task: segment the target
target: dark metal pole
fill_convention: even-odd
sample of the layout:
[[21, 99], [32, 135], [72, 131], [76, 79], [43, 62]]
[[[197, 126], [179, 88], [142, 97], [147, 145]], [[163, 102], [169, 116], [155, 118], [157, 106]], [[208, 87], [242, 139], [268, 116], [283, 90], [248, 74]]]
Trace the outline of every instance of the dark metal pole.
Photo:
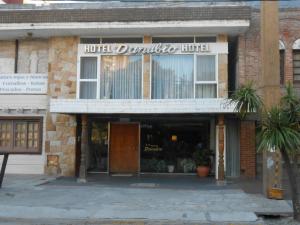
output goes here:
[[14, 72], [17, 73], [18, 73], [18, 64], [19, 50], [19, 42], [17, 39], [15, 42], [15, 66], [14, 64], [15, 68], [14, 66]]
[[2, 184], [5, 172], [8, 159], [9, 154], [7, 153], [5, 153], [4, 156], [1, 169], [0, 176], [0, 189], [2, 186]]

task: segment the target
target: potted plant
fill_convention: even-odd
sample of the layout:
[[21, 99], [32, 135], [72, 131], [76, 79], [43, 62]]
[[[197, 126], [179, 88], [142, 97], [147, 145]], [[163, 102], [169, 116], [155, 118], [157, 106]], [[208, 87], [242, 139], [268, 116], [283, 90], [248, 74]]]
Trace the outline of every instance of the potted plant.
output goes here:
[[210, 171], [211, 161], [210, 157], [211, 155], [211, 150], [205, 149], [198, 149], [194, 152], [193, 156], [196, 163], [197, 169], [197, 175], [200, 177], [207, 177]]
[[195, 161], [192, 159], [188, 158], [184, 158], [184, 159], [180, 161], [180, 165], [182, 168], [184, 173], [194, 172], [196, 168]]
[[164, 160], [157, 160], [156, 167], [156, 172], [161, 173], [166, 171], [166, 164]]
[[165, 141], [163, 148], [165, 152], [166, 157], [165, 160], [167, 164], [167, 168], [169, 173], [174, 173], [175, 167], [176, 155], [175, 157], [176, 143], [171, 142], [167, 141]]
[[175, 169], [175, 165], [168, 163], [167, 169], [168, 167], [168, 173], [173, 173]]

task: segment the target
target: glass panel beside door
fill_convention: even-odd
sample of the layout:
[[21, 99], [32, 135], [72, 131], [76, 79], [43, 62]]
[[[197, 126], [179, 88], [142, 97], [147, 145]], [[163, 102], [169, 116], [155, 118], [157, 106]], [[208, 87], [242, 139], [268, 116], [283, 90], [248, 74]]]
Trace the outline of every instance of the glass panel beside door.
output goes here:
[[90, 122], [89, 133], [89, 148], [87, 156], [87, 164], [88, 172], [107, 172], [108, 170], [108, 124], [104, 122], [98, 121], [92, 121]]

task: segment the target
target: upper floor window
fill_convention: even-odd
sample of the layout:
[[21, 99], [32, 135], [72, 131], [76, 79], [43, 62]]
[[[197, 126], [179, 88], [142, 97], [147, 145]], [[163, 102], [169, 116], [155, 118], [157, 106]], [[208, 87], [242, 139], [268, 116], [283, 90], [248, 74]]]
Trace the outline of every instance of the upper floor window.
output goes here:
[[294, 81], [300, 81], [300, 50], [294, 50], [293, 53], [293, 67]]
[[102, 56], [101, 59], [100, 87], [100, 98], [109, 99], [137, 99], [141, 98], [142, 94], [142, 56], [126, 56], [120, 55], [118, 56]]
[[299, 39], [295, 41], [293, 45], [293, 73], [294, 81], [299, 82], [300, 80], [300, 39]]
[[205, 43], [215, 43], [217, 40], [216, 36], [198, 36], [200, 37], [195, 37], [195, 42], [198, 43], [202, 43], [200, 42]]
[[[171, 53], [154, 53], [147, 57], [147, 66], [150, 59], [150, 68], [146, 68], [150, 73], [150, 86], [148, 81], [144, 82], [150, 87], [152, 99], [173, 99], [196, 98], [215, 98], [218, 96], [217, 67], [217, 54], [204, 51], [181, 51], [182, 47], [180, 43], [190, 43], [210, 41], [215, 41], [215, 37], [152, 37], [152, 43], [175, 43], [165, 46], [170, 46], [177, 50]], [[82, 99], [138, 99], [142, 98], [143, 82], [143, 55], [139, 54], [135, 55], [127, 52], [118, 53], [114, 50], [108, 50], [99, 53], [99, 56], [93, 52], [84, 52], [85, 56], [80, 58], [80, 73], [78, 76], [78, 97]], [[139, 38], [124, 38], [100, 38], [99, 42], [104, 44], [97, 47], [100, 49], [118, 49], [121, 45], [109, 45], [114, 43], [129, 44], [124, 48], [133, 49], [137, 48], [134, 44], [129, 45], [143, 40]], [[158, 45], [154, 45], [147, 48], [154, 48]], [[202, 44], [191, 44], [199, 47]], [[87, 41], [82, 39], [82, 42]], [[96, 42], [99, 40], [93, 39]]]
[[99, 38], [80, 38], [80, 43], [83, 44], [100, 44], [101, 43], [101, 39]]
[[193, 43], [194, 41], [194, 37], [152, 37], [152, 43]]
[[97, 76], [97, 57], [82, 57], [80, 63], [81, 66], [80, 71], [80, 86], [79, 84], [80, 90], [80, 94], [79, 94], [81, 99], [95, 99], [97, 96], [97, 85], [98, 81]]
[[143, 43], [143, 38], [139, 37], [121, 37], [119, 38], [102, 38], [102, 42], [100, 43]]
[[216, 55], [156, 55], [152, 57], [152, 96], [153, 99], [167, 99], [174, 98], [172, 99], [195, 98], [213, 98], [217, 97], [217, 79], [215, 67], [216, 67]]
[[126, 56], [122, 55], [118, 56], [103, 56], [99, 57], [81, 57], [81, 63], [79, 84], [79, 98], [84, 99], [94, 99], [98, 98], [107, 99], [139, 99], [142, 95], [142, 56]]
[[188, 36], [184, 37], [152, 37], [152, 43], [212, 43], [216, 42], [216, 36]]
[[141, 37], [108, 37], [98, 38], [93, 37], [91, 38], [80, 38], [80, 43], [83, 44], [92, 44], [109, 43], [143, 43], [143, 38]]
[[280, 39], [279, 44], [279, 48], [280, 64], [280, 83], [281, 85], [284, 84], [284, 80], [285, 68], [284, 69], [285, 65], [285, 46], [284, 44]]
[[217, 58], [213, 55], [200, 55], [196, 56], [196, 69], [197, 67], [196, 73], [195, 88], [196, 86], [195, 93], [195, 97], [198, 98], [213, 98], [217, 97], [217, 87], [216, 66], [216, 62], [215, 58]]
[[193, 55], [156, 55], [152, 57], [152, 98], [157, 99], [180, 98], [192, 98], [194, 95], [194, 68]]

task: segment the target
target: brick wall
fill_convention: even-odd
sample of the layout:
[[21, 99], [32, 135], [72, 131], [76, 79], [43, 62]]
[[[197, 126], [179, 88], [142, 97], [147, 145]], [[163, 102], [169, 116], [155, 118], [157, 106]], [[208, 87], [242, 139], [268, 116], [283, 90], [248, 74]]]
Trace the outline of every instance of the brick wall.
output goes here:
[[250, 178], [254, 178], [256, 175], [256, 156], [255, 135], [255, 122], [253, 121], [241, 121], [240, 136], [240, 162], [241, 176], [249, 177]]
[[[252, 80], [256, 82], [257, 86], [259, 86], [259, 80], [261, 68], [260, 49], [260, 18], [259, 11], [253, 10], [251, 20], [250, 27], [246, 33], [238, 37], [237, 64], [237, 74], [238, 84], [244, 83], [248, 80]], [[286, 83], [293, 80], [293, 54], [292, 46], [295, 41], [300, 38], [300, 9], [281, 9], [279, 14], [280, 34], [280, 40], [285, 44], [285, 64], [284, 69], [285, 73], [284, 78], [284, 82]], [[251, 149], [255, 149], [254, 140], [252, 144], [247, 139], [253, 135], [247, 127], [247, 125], [242, 122], [241, 133], [241, 170], [245, 170], [244, 175], [251, 177], [255, 176], [255, 155], [255, 151]], [[257, 164], [258, 175], [261, 175], [262, 171], [262, 163], [260, 159], [262, 155], [256, 154], [258, 159]], [[294, 84], [295, 89], [300, 94], [300, 84]]]
[[[238, 41], [238, 80], [240, 84], [248, 80], [253, 80], [257, 82], [260, 76], [260, 68], [261, 64], [260, 55], [260, 16], [258, 10], [253, 10], [249, 30], [244, 34], [239, 36]], [[279, 14], [280, 18], [279, 20], [280, 28], [280, 39], [284, 43], [285, 47], [285, 77], [284, 82], [293, 81], [293, 75], [292, 46], [295, 41], [300, 38], [300, 9], [281, 9]], [[300, 91], [300, 84], [295, 84], [295, 88]]]

